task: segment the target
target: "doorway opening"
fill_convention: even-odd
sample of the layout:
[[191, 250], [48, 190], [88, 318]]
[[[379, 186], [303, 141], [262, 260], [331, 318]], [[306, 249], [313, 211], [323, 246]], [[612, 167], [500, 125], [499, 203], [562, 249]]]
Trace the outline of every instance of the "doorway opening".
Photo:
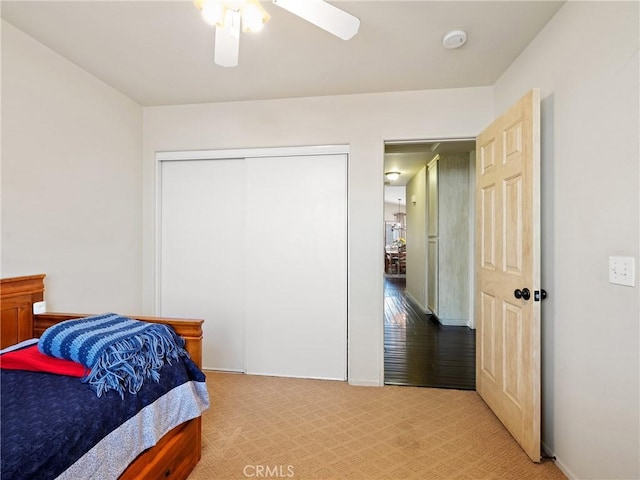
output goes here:
[[384, 350], [384, 384], [475, 390], [475, 333], [473, 295], [473, 268], [475, 152], [475, 138], [431, 141], [385, 142], [385, 199]]

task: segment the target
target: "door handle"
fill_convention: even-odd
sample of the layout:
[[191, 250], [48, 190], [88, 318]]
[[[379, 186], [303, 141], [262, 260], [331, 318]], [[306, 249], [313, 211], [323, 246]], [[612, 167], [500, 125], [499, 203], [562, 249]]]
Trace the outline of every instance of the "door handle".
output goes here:
[[529, 289], [525, 287], [521, 290], [517, 288], [514, 292], [514, 295], [516, 299], [523, 299], [526, 301], [530, 299], [531, 295]]

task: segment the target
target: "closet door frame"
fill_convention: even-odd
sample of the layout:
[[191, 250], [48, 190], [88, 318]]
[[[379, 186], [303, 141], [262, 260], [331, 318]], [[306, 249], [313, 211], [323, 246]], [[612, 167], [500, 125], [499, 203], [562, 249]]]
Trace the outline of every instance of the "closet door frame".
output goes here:
[[349, 320], [350, 310], [349, 299], [350, 295], [349, 272], [349, 253], [350, 248], [349, 225], [349, 185], [348, 171], [349, 145], [318, 145], [316, 146], [280, 147], [183, 151], [156, 152], [155, 212], [154, 273], [154, 306], [156, 314], [161, 310], [162, 272], [162, 234], [162, 164], [166, 161], [220, 160], [224, 159], [229, 160], [238, 159], [295, 156], [306, 156], [340, 154], [346, 155], [347, 162], [346, 169], [346, 234], [346, 289], [345, 295], [346, 301], [346, 362], [346, 376], [349, 380], [350, 324]]

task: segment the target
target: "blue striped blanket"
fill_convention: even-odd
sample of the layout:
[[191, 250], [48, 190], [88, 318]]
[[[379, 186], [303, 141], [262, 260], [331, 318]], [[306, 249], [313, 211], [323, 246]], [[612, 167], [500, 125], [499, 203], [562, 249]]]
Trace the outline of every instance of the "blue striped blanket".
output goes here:
[[45, 329], [38, 343], [38, 348], [43, 354], [80, 363], [90, 370], [81, 380], [91, 386], [99, 397], [109, 390], [116, 390], [123, 399], [125, 390], [133, 394], [139, 391], [145, 379], [159, 380], [159, 372], [165, 361], [171, 364], [171, 360], [177, 360], [181, 356], [189, 356], [184, 347], [184, 340], [176, 334], [174, 330], [166, 325], [138, 321], [112, 313], [65, 321]]

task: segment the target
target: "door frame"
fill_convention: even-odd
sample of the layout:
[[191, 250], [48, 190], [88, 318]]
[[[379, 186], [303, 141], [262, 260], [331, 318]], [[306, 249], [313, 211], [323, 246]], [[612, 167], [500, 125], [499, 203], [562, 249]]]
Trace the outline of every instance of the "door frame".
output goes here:
[[349, 178], [349, 162], [350, 146], [346, 144], [335, 144], [331, 145], [319, 145], [284, 147], [240, 148], [205, 150], [183, 150], [155, 152], [155, 171], [154, 196], [155, 200], [154, 211], [155, 224], [154, 229], [154, 240], [153, 263], [154, 267], [153, 286], [154, 297], [153, 302], [155, 313], [159, 312], [162, 280], [161, 276], [162, 238], [162, 162], [169, 161], [180, 161], [236, 159], [296, 156], [308, 156], [342, 154], [346, 156], [345, 176], [346, 186], [346, 253], [346, 293], [345, 297], [346, 323], [346, 380], [349, 381], [350, 369], [351, 334], [350, 313], [350, 284], [349, 280], [350, 262], [350, 243], [349, 226], [350, 222], [349, 209], [350, 201]]
[[[471, 190], [469, 210], [470, 233], [469, 252], [469, 266], [468, 273], [470, 293], [469, 312], [469, 328], [476, 329], [475, 312], [475, 254], [475, 194], [475, 164], [470, 160], [470, 166], [472, 170], [469, 179], [469, 186]], [[384, 173], [385, 169], [384, 164], [384, 157], [386, 145], [408, 145], [418, 143], [451, 142], [460, 141], [476, 141], [476, 135], [459, 135], [450, 137], [444, 136], [425, 137], [418, 139], [414, 138], [410, 139], [382, 139], [382, 152], [383, 158], [381, 176], [382, 200], [382, 224], [384, 224]], [[384, 385], [384, 293], [382, 296], [382, 308], [381, 359], [381, 385]], [[384, 290], [384, 264], [381, 271], [381, 282]], [[428, 276], [425, 280], [425, 288], [428, 288]], [[425, 270], [425, 276], [429, 275]], [[472, 160], [475, 161], [475, 155]]]

